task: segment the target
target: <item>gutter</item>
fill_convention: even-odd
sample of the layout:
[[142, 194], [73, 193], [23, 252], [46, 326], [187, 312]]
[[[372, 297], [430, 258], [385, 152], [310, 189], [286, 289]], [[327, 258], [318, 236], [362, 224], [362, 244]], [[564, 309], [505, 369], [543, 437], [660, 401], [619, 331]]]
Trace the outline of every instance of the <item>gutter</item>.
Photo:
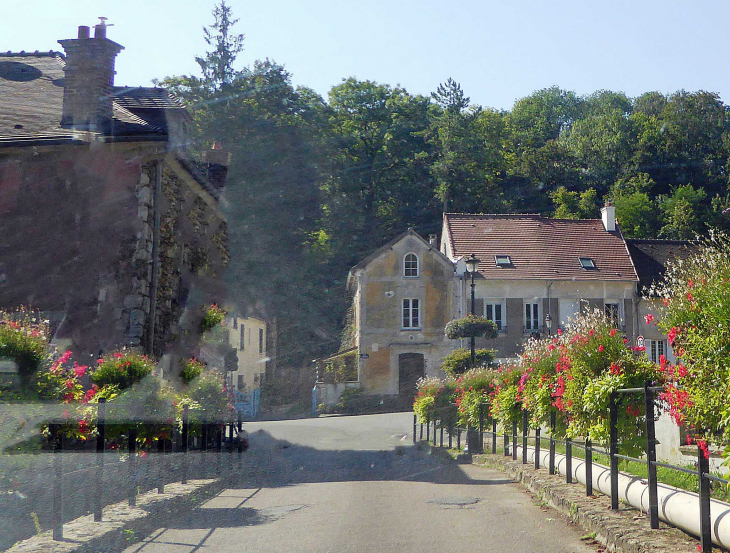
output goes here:
[[160, 206], [162, 174], [162, 162], [158, 159], [156, 166], [153, 213], [154, 222], [153, 227], [152, 275], [150, 290], [150, 307], [147, 343], [147, 353], [150, 357], [154, 357], [154, 342], [156, 327], [157, 295], [159, 284], [160, 260], [160, 241], [161, 211]]

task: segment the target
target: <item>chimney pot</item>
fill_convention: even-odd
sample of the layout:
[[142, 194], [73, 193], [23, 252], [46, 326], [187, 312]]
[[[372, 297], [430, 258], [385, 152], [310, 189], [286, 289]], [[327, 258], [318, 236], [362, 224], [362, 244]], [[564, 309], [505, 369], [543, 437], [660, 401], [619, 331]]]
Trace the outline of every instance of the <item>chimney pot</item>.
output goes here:
[[429, 243], [430, 245], [435, 247], [438, 246], [437, 241], [437, 235], [435, 234], [430, 234], [429, 237]]
[[94, 26], [95, 31], [94, 32], [94, 37], [95, 39], [106, 38], [106, 25], [102, 23]]
[[89, 39], [90, 37], [90, 27], [88, 26], [79, 26], [78, 29], [78, 39]]

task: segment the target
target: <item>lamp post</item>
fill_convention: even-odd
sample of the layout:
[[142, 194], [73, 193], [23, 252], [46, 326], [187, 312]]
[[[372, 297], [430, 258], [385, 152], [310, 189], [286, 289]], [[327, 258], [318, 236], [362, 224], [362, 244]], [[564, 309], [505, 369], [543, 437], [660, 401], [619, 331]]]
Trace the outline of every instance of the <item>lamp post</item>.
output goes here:
[[[467, 269], [470, 274], [471, 280], [471, 314], [475, 315], [475, 283], [474, 279], [477, 271], [480, 260], [472, 253], [470, 257], [466, 261]], [[471, 353], [471, 367], [475, 367], [475, 336], [472, 335], [470, 339]]]
[[547, 329], [548, 333], [548, 335], [551, 335], [552, 319], [550, 313], [548, 313], [545, 319], [545, 325]]

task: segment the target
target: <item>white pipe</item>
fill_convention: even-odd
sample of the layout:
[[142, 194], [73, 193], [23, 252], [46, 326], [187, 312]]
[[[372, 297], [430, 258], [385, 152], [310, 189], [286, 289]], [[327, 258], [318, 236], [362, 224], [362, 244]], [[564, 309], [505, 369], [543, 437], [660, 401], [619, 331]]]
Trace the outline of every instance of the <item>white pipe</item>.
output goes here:
[[[658, 482], [657, 493], [660, 519], [689, 533], [699, 537], [701, 533], [698, 494], [663, 484]], [[619, 472], [618, 487], [620, 501], [624, 501], [642, 512], [648, 512], [649, 504], [649, 491], [646, 479]], [[712, 539], [714, 544], [726, 548], [730, 547], [730, 504], [712, 499], [711, 504]], [[593, 488], [610, 497], [610, 469], [594, 462], [592, 468]], [[572, 460], [573, 479], [585, 485], [586, 481], [585, 460], [574, 456]], [[566, 455], [555, 453], [555, 471], [565, 476]], [[549, 450], [540, 449], [540, 467], [549, 467]], [[528, 450], [528, 460], [534, 467], [534, 448], [530, 446]], [[520, 453], [523, 448], [519, 444], [517, 448]]]

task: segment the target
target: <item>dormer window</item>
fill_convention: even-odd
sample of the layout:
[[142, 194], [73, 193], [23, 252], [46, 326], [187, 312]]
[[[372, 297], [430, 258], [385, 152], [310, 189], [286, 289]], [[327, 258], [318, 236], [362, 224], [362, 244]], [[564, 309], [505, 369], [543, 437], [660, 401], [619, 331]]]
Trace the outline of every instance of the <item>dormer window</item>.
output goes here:
[[404, 258], [404, 277], [414, 278], [419, 276], [419, 266], [418, 257], [412, 253], [408, 253]]
[[497, 267], [510, 267], [512, 264], [510, 256], [506, 255], [495, 255], [495, 262]]
[[596, 268], [595, 264], [592, 258], [588, 257], [580, 257], [579, 260], [580, 264], [583, 269], [591, 270]]

